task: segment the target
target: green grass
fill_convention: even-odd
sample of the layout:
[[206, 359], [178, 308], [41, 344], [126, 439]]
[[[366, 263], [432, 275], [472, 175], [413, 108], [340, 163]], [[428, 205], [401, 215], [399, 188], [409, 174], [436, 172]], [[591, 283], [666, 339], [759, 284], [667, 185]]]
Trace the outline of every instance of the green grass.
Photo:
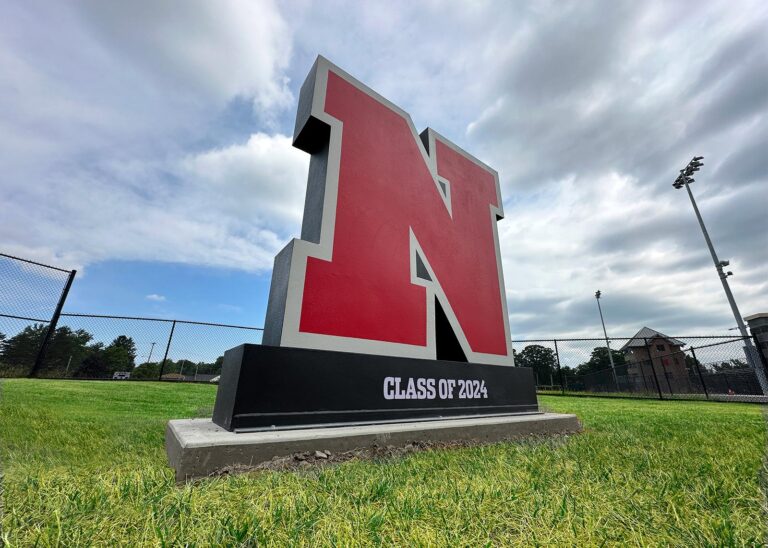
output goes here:
[[0, 386], [0, 454], [5, 472], [3, 538], [10, 546], [87, 545], [232, 545], [243, 544], [554, 545], [758, 545], [766, 539], [766, 502], [761, 481], [766, 431], [761, 408], [755, 405], [650, 401], [544, 396], [540, 401], [551, 410], [578, 413], [587, 430], [578, 436], [415, 453], [377, 462], [356, 461], [299, 472], [261, 472], [176, 486], [162, 447], [166, 419], [210, 414], [216, 390], [213, 386], [149, 383], [4, 380]]

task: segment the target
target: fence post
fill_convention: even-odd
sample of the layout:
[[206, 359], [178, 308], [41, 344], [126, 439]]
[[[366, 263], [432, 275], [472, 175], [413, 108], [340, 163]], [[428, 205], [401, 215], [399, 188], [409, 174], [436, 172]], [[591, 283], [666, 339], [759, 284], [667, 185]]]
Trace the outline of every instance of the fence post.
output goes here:
[[563, 381], [563, 375], [559, 357], [559, 352], [557, 343], [557, 339], [553, 339], [556, 358], [556, 360], [561, 388], [561, 393], [564, 394], [565, 392], [565, 387]]
[[55, 332], [59, 318], [77, 272], [76, 270], [70, 271], [68, 279], [63, 289], [40, 346], [34, 363], [32, 369], [29, 374], [29, 378], [36, 376], [43, 363], [48, 346], [52, 337]]
[[643, 380], [643, 383], [646, 394], [648, 392], [648, 388], [646, 378], [643, 367], [642, 362], [643, 361], [638, 362], [638, 363], [640, 370], [641, 376]]
[[663, 399], [663, 395], [655, 368], [655, 366], [650, 352], [650, 348], [648, 344], [647, 338], [644, 338], [645, 346], [650, 363], [654, 379], [657, 389], [660, 400]]
[[663, 363], [664, 358], [662, 356], [661, 358], [661, 365], [667, 385], [668, 385], [668, 389], [671, 396], [674, 395], [669, 378], [669, 375], [666, 369], [664, 362]]
[[[768, 359], [764, 353], [761, 345], [761, 341], [758, 339], [757, 334], [753, 333], [751, 337], [755, 346], [755, 352], [758, 357], [758, 365], [762, 365], [764, 373], [768, 378]], [[759, 375], [758, 380], [759, 382]]]
[[696, 356], [694, 347], [691, 347], [691, 352], [698, 375], [702, 384], [703, 389], [705, 393], [706, 398], [709, 399], [708, 390], [699, 366], [699, 363]]
[[164, 370], [167, 360], [171, 343], [175, 329], [176, 324], [176, 320], [173, 320], [171, 329], [163, 360], [160, 368], [158, 380], [162, 380]]

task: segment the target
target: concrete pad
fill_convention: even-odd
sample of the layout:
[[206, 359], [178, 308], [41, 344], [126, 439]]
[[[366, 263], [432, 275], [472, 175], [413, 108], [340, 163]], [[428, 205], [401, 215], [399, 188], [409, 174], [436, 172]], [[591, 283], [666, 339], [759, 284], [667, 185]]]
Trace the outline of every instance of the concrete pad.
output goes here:
[[581, 426], [575, 414], [531, 413], [527, 414], [464, 417], [436, 420], [348, 426], [328, 427], [236, 433], [228, 431], [216, 425], [209, 419], [185, 419], [169, 421], [166, 430], [166, 449], [170, 466], [175, 469], [177, 482], [206, 476], [217, 470], [233, 465], [253, 466], [276, 457], [284, 457], [295, 453], [320, 450], [329, 450], [336, 453], [378, 445], [404, 446], [415, 441], [441, 442], [462, 441], [492, 442], [534, 434], [541, 435], [580, 432]]

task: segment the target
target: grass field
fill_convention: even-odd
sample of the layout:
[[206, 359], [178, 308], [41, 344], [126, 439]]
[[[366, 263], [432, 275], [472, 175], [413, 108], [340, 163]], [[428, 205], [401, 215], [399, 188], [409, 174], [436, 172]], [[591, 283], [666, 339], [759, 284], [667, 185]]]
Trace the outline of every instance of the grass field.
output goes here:
[[431, 450], [376, 462], [356, 461], [298, 472], [260, 472], [178, 486], [166, 464], [162, 440], [166, 419], [210, 415], [215, 393], [213, 386], [159, 383], [5, 380], [0, 383], [0, 456], [5, 473], [2, 539], [10, 546], [97, 545], [380, 544], [419, 545], [759, 545], [766, 540], [765, 464], [766, 430], [761, 407], [752, 405], [543, 396], [542, 403], [551, 410], [578, 413], [587, 431], [574, 437], [445, 450]]

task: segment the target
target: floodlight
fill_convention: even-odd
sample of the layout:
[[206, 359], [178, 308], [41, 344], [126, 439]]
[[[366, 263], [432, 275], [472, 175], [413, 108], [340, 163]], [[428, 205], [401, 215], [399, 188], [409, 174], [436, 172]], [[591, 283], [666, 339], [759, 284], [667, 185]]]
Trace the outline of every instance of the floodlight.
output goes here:
[[704, 156], [694, 156], [692, 159], [680, 173], [673, 185], [677, 190], [685, 186], [700, 227], [716, 268], [738, 327], [744, 340], [744, 349], [747, 362], [755, 371], [763, 394], [768, 395], [768, 379], [765, 372], [756, 361], [752, 354], [755, 350], [729, 286], [727, 278], [734, 274], [730, 271], [724, 272], [723, 267], [728, 266], [730, 261], [720, 261], [717, 256], [713, 245], [705, 226], [692, 192], [687, 185], [695, 181], [690, 175], [698, 171], [703, 164]]

